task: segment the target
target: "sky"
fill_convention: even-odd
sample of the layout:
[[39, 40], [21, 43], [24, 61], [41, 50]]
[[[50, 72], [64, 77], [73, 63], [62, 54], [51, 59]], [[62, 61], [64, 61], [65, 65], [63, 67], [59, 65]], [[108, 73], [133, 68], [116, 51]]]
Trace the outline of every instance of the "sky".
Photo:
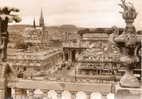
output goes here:
[[[113, 27], [111, 26], [116, 25], [119, 27], [125, 27], [125, 24], [123, 19], [122, 18], [120, 13], [118, 12], [122, 10], [118, 5], [120, 2], [120, 0], [0, 0], [0, 6], [9, 6], [16, 7], [20, 9], [20, 13], [19, 14], [22, 18], [22, 22], [21, 20], [20, 24], [32, 24], [34, 18], [36, 19], [36, 23], [38, 24], [41, 8], [42, 8], [45, 20], [45, 24], [48, 26], [56, 25], [69, 24], [73, 24], [78, 26], [89, 27]], [[141, 29], [142, 29], [142, 9], [141, 4], [142, 6], [142, 0], [126, 0], [133, 3], [138, 13], [139, 13], [136, 20], [135, 21], [136, 28]]]

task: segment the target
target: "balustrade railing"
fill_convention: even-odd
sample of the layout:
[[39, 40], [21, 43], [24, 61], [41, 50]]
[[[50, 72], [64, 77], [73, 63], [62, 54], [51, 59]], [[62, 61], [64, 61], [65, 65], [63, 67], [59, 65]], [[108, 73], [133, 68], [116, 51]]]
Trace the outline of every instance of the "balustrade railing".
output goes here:
[[12, 97], [7, 98], [10, 99], [10, 98], [15, 99], [114, 99], [114, 95], [113, 93], [109, 93], [105, 95], [104, 95], [99, 92], [92, 92], [76, 91], [60, 90], [48, 90], [32, 89], [13, 89], [12, 93]]
[[12, 94], [11, 97], [7, 97], [7, 99], [114, 99], [114, 95], [111, 90], [111, 86], [107, 84], [101, 84], [87, 83], [69, 82], [58, 82], [43, 80], [45, 81], [41, 81], [25, 80], [19, 79], [15, 82], [10, 82], [8, 83], [8, 87], [12, 89], [11, 94]]

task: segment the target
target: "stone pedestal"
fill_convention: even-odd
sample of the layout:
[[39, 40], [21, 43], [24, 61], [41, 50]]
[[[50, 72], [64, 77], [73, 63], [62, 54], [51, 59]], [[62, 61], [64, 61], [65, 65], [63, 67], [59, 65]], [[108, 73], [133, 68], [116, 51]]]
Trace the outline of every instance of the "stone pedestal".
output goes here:
[[116, 86], [115, 84], [115, 99], [141, 99], [142, 95], [142, 88], [125, 88], [121, 87], [118, 83]]
[[5, 93], [4, 89], [0, 89], [0, 99], [5, 99]]
[[139, 88], [140, 86], [140, 82], [139, 81], [134, 75], [132, 70], [126, 70], [125, 73], [125, 75], [121, 78], [120, 83], [121, 87], [125, 87], [134, 88]]

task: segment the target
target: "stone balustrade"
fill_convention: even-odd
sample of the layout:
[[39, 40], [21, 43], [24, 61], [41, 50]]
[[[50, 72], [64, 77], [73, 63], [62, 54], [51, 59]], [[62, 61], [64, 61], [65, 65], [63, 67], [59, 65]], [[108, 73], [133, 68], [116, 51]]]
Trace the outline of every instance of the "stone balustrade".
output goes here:
[[[111, 90], [111, 86], [107, 84], [101, 84], [87, 83], [69, 82], [64, 82], [48, 81], [46, 80], [42, 81], [24, 80], [20, 80], [20, 79], [16, 82], [9, 82], [8, 85], [9, 88], [12, 88], [12, 95], [13, 99], [114, 99], [114, 94], [113, 94], [109, 92], [113, 92]], [[109, 97], [110, 97], [111, 95], [111, 98], [106, 98]]]
[[48, 90], [32, 89], [13, 89], [13, 91], [12, 98], [15, 99], [114, 99], [114, 94], [110, 93], [106, 94], [107, 95], [104, 95], [99, 92], [92, 92], [76, 91], [60, 90]]

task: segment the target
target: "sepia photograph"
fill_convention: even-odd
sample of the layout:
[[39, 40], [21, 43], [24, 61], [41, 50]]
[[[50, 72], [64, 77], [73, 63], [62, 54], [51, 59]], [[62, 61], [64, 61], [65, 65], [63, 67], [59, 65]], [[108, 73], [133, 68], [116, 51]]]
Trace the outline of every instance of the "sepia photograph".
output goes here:
[[142, 16], [142, 0], [0, 0], [0, 99], [142, 99], [142, 58]]

